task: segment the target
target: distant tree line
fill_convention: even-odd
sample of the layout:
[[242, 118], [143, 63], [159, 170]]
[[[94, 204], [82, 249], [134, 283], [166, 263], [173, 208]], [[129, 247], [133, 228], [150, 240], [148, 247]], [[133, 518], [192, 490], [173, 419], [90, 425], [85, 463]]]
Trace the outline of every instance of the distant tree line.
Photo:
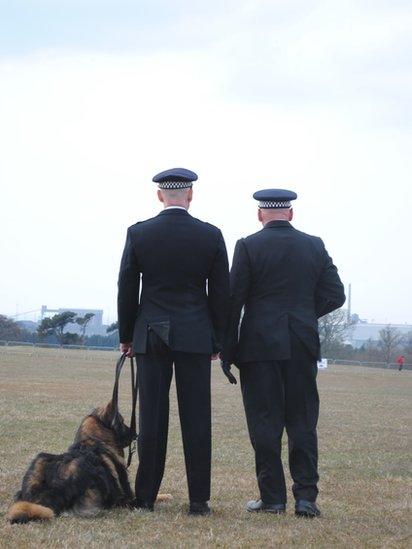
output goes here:
[[[339, 309], [319, 319], [319, 332], [323, 357], [374, 362], [394, 363], [398, 355], [403, 354], [407, 362], [412, 363], [412, 331], [403, 336], [397, 328], [389, 325], [380, 330], [378, 341], [367, 340], [359, 349], [347, 343], [352, 329], [357, 321], [356, 314], [349, 319], [346, 310]], [[117, 347], [119, 342], [117, 321], [107, 328], [107, 335], [85, 335], [87, 326], [94, 315], [89, 312], [81, 318], [71, 311], [67, 311], [42, 319], [35, 333], [23, 328], [18, 323], [4, 315], [0, 315], [0, 340], [14, 341], [41, 342], [61, 345], [66, 344], [93, 346]], [[65, 331], [68, 326], [74, 323], [78, 324], [81, 329], [80, 334]]]
[[[64, 345], [77, 345], [117, 347], [119, 342], [116, 322], [107, 328], [107, 336], [96, 335], [86, 336], [85, 334], [88, 324], [95, 314], [89, 312], [83, 316], [77, 316], [75, 312], [66, 311], [50, 317], [43, 318], [35, 332], [23, 328], [14, 320], [3, 315], [0, 315], [0, 340], [15, 341], [22, 341], [36, 343], [40, 342], [44, 343]], [[70, 324], [77, 324], [80, 328], [80, 334], [66, 331]]]
[[[48, 336], [54, 336], [60, 345], [67, 344], [84, 344], [85, 340], [85, 332], [88, 324], [95, 314], [91, 313], [88, 313], [83, 316], [77, 316], [76, 313], [70, 311], [66, 311], [50, 317], [43, 318], [38, 327], [37, 332], [39, 340], [42, 341]], [[81, 330], [80, 334], [64, 331], [69, 324], [78, 324]]]
[[22, 329], [18, 323], [4, 315], [0, 315], [0, 340], [19, 341], [32, 341], [32, 333], [28, 330]]

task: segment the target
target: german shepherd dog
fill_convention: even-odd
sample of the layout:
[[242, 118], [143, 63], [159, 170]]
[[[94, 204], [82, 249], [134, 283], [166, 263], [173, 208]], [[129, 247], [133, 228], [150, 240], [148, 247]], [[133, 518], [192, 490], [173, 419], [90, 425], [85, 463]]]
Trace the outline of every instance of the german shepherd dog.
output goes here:
[[[112, 399], [105, 407], [96, 409], [82, 420], [73, 443], [65, 453], [58, 455], [43, 453], [38, 454], [30, 465], [23, 479], [21, 490], [15, 496], [15, 502], [11, 507], [6, 518], [12, 523], [24, 523], [34, 520], [46, 520], [58, 516], [61, 512], [71, 510], [80, 516], [89, 517], [93, 516], [103, 509], [122, 506], [132, 508], [134, 498], [129, 482], [124, 457], [124, 449], [131, 443], [133, 436], [131, 429], [125, 424], [122, 416], [115, 408]], [[157, 501], [163, 501], [172, 498], [168, 495], [158, 495]]]

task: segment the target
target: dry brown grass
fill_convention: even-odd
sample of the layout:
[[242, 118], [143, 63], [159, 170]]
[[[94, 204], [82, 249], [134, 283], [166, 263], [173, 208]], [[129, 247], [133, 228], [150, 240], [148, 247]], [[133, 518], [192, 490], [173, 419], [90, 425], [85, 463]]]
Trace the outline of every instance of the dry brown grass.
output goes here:
[[[107, 401], [111, 393], [115, 353], [9, 348], [1, 348], [0, 353], [1, 409], [0, 446], [0, 513], [3, 523], [0, 527], [0, 546], [5, 547], [138, 547], [266, 547], [299, 545], [306, 547], [409, 547], [411, 542], [408, 529], [408, 502], [411, 488], [407, 439], [410, 433], [412, 373], [344, 366], [335, 366], [318, 374], [321, 397], [320, 442], [320, 504], [324, 517], [313, 521], [294, 518], [291, 500], [286, 517], [248, 515], [244, 510], [245, 501], [257, 496], [252, 452], [248, 439], [239, 388], [229, 385], [215, 363], [213, 379], [213, 456], [212, 517], [187, 517], [187, 493], [182, 449], [175, 396], [172, 400], [170, 436], [166, 472], [161, 491], [173, 493], [173, 501], [159, 505], [155, 513], [147, 515], [125, 510], [107, 511], [92, 520], [63, 516], [49, 523], [10, 526], [5, 524], [5, 514], [30, 460], [38, 451], [61, 452], [70, 444], [80, 420], [90, 409]], [[127, 418], [128, 371], [124, 373], [122, 398]], [[130, 475], [133, 480], [136, 465], [134, 462]]]

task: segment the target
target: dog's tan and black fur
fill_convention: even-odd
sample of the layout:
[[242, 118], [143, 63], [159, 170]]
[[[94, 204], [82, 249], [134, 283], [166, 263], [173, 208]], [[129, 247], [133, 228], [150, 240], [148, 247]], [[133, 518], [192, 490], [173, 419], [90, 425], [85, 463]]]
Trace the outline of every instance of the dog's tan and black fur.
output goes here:
[[[58, 455], [43, 453], [38, 454], [29, 467], [23, 479], [21, 490], [15, 495], [15, 502], [10, 509], [7, 518], [12, 523], [23, 523], [32, 520], [43, 520], [50, 519], [64, 511], [71, 510], [82, 516], [92, 516], [101, 510], [117, 506], [132, 506], [133, 496], [128, 479], [123, 449], [129, 445], [132, 439], [132, 432], [111, 402], [105, 407], [96, 409], [84, 418], [76, 434], [74, 442], [65, 453]], [[158, 500], [169, 499], [159, 495]]]

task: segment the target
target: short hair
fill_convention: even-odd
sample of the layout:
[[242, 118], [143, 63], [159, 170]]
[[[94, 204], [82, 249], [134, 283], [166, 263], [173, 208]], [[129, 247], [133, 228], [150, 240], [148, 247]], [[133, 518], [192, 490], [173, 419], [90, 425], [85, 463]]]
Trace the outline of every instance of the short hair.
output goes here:
[[171, 189], [159, 189], [163, 195], [169, 199], [175, 199], [180, 198], [185, 196], [191, 188], [190, 186], [189, 188]]

